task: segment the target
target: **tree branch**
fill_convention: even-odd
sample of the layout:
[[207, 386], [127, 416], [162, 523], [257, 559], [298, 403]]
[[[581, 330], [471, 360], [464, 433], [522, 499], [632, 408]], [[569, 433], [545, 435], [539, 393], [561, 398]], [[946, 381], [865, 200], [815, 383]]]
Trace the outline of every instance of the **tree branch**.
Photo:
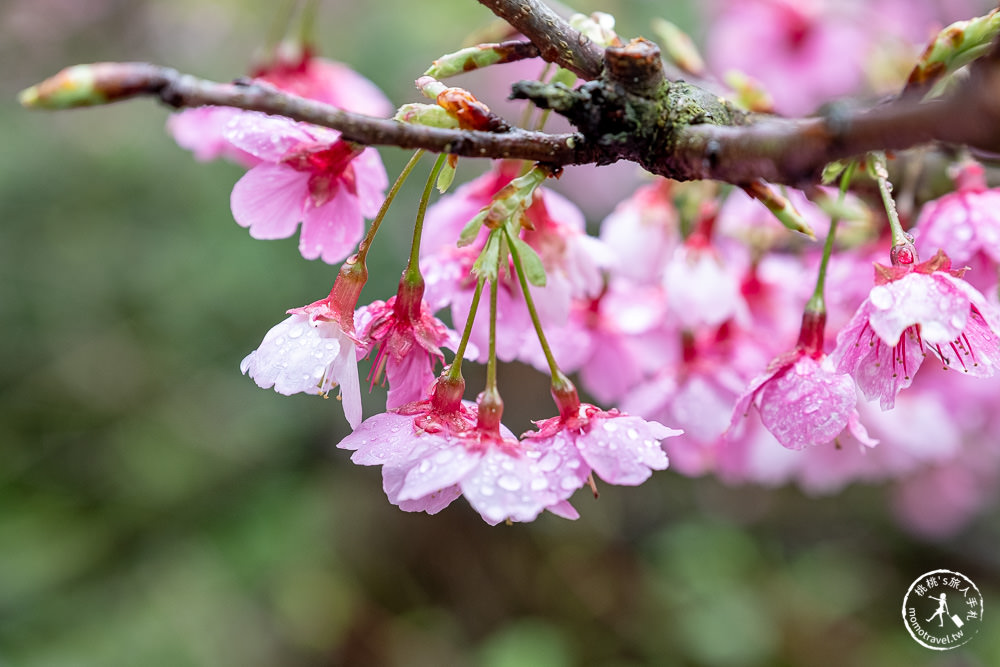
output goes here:
[[[503, 133], [438, 128], [416, 125], [354, 113], [285, 92], [266, 84], [245, 80], [225, 84], [202, 79], [167, 68], [145, 63], [98, 63], [69, 68], [21, 94], [22, 104], [33, 107], [64, 108], [114, 102], [135, 97], [151, 96], [174, 108], [210, 105], [226, 106], [278, 115], [340, 131], [345, 139], [368, 145], [386, 145], [473, 157], [522, 159], [556, 165], [593, 163], [600, 160], [599, 152], [576, 133], [550, 134], [515, 128]], [[81, 98], [79, 80], [84, 75], [91, 94], [89, 98]], [[68, 94], [76, 97], [66, 100]]]
[[573, 28], [547, 6], [536, 0], [479, 0], [479, 2], [511, 25], [538, 47], [542, 58], [573, 72], [584, 79], [591, 80], [600, 77], [604, 67], [604, 55], [602, 49], [589, 39]]

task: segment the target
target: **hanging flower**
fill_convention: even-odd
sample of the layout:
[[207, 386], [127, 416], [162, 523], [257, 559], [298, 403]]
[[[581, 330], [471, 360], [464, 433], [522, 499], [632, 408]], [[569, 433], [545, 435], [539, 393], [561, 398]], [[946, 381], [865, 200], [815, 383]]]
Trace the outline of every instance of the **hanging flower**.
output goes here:
[[[439, 381], [430, 399], [411, 403], [367, 419], [337, 446], [343, 449], [355, 450], [351, 460], [360, 465], [382, 465], [383, 487], [389, 500], [405, 511], [424, 511], [434, 515], [462, 494], [484, 520], [493, 525], [505, 520], [521, 522], [532, 521], [545, 509], [567, 518], [577, 519], [578, 515], [565, 499], [584, 483], [587, 472], [549, 463], [548, 453], [528, 442], [520, 442], [503, 426], [493, 433], [478, 424], [475, 404], [460, 401], [461, 391]], [[557, 460], [562, 460], [558, 451], [552, 451]]]
[[340, 396], [346, 417], [353, 429], [361, 422], [362, 410], [355, 340], [344, 330], [339, 321], [340, 314], [328, 298], [303, 307], [290, 310], [291, 316], [275, 326], [266, 334], [259, 347], [242, 360], [240, 368], [242, 372], [249, 375], [262, 388], [272, 388], [281, 394], [308, 393], [326, 395], [335, 387], [340, 386]]
[[875, 285], [850, 322], [837, 337], [837, 346], [831, 356], [838, 372], [851, 373], [868, 400], [879, 399], [883, 410], [892, 409], [897, 392], [910, 385], [928, 350], [938, 357], [946, 367], [960, 369], [971, 376], [986, 377], [993, 375], [1000, 362], [1000, 316], [980, 292], [961, 279], [962, 270], [952, 270], [949, 258], [941, 250], [933, 258], [920, 264], [900, 263], [891, 267], [875, 264]]

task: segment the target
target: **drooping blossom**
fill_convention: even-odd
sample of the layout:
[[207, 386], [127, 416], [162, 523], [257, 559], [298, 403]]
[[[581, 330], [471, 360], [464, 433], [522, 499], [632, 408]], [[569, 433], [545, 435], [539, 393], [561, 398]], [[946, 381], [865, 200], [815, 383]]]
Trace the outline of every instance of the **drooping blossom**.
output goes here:
[[290, 316], [269, 330], [258, 348], [242, 360], [240, 368], [242, 372], [249, 375], [261, 388], [272, 388], [281, 394], [308, 393], [326, 395], [335, 387], [340, 387], [340, 397], [348, 423], [354, 428], [361, 422], [362, 410], [358, 372], [356, 342], [340, 323], [341, 312], [332, 301], [332, 296], [303, 307], [289, 310]]
[[358, 354], [365, 355], [378, 348], [371, 372], [371, 380], [374, 385], [383, 372], [389, 384], [386, 408], [391, 409], [426, 398], [428, 387], [434, 382], [434, 362], [444, 360], [440, 347], [447, 346], [453, 350], [457, 349], [458, 335], [435, 317], [422, 297], [423, 286], [408, 286], [401, 281], [399, 292], [387, 301], [376, 301], [359, 309], [356, 315], [357, 335], [362, 344]]
[[352, 254], [364, 231], [364, 218], [372, 218], [380, 207], [388, 180], [377, 151], [342, 140], [336, 131], [254, 112], [244, 112], [230, 121], [225, 135], [232, 144], [261, 160], [235, 184], [230, 198], [233, 216], [241, 226], [249, 227], [251, 236], [260, 239], [278, 239], [293, 236], [301, 221], [300, 252], [307, 259], [321, 258], [328, 263], [337, 263]]
[[365, 420], [354, 432], [339, 443], [338, 447], [355, 451], [351, 460], [360, 465], [382, 465], [383, 487], [390, 501], [405, 511], [424, 511], [434, 515], [462, 494], [487, 523], [496, 524], [505, 520], [524, 522], [534, 520], [545, 508], [565, 518], [577, 518], [578, 514], [565, 499], [584, 483], [589, 470], [560, 465], [551, 465], [545, 455], [551, 454], [561, 461], [563, 452], [555, 449], [545, 451], [526, 441], [518, 441], [505, 426], [494, 430], [481, 428], [475, 404], [461, 401], [461, 388], [439, 382], [430, 398], [405, 405]]
[[915, 224], [915, 247], [922, 256], [930, 256], [940, 249], [957, 265], [971, 267], [965, 278], [973, 285], [984, 290], [996, 286], [1000, 264], [1000, 189], [987, 188], [983, 166], [970, 161], [961, 167], [956, 178], [957, 189], [924, 205]]
[[[662, 470], [668, 467], [668, 459], [660, 444], [661, 440], [680, 435], [684, 431], [665, 427], [661, 423], [622, 413], [615, 409], [604, 411], [592, 405], [580, 402], [574, 389], [567, 395], [556, 397], [560, 405], [560, 416], [536, 422], [537, 430], [525, 434], [522, 439], [545, 452], [539, 464], [556, 469], [562, 467], [585, 472], [584, 477], [592, 471], [606, 482], [618, 485], [638, 485], [650, 477], [653, 470]], [[564, 476], [562, 484], [567, 485], [570, 478]]]
[[628, 198], [619, 203], [611, 214], [601, 223], [600, 238], [616, 255], [614, 270], [615, 276], [642, 285], [661, 282], [663, 269], [680, 241], [679, 215], [670, 197], [673, 182], [660, 177], [656, 182], [641, 186]]
[[754, 379], [736, 404], [730, 429], [734, 427], [753, 405], [757, 406], [763, 424], [783, 446], [793, 450], [834, 441], [845, 429], [849, 429], [856, 439], [869, 446], [874, 446], [860, 422], [856, 407], [857, 401], [856, 388], [849, 375], [836, 372], [831, 361], [823, 352], [825, 313], [806, 311], [803, 318], [799, 341], [793, 350], [772, 360], [765, 372]]
[[891, 267], [875, 264], [875, 285], [850, 322], [838, 335], [836, 348], [831, 355], [838, 372], [850, 372], [868, 400], [879, 399], [884, 411], [892, 408], [898, 391], [909, 386], [929, 350], [947, 366], [977, 377], [992, 376], [1000, 364], [1000, 316], [983, 295], [961, 278], [962, 270], [951, 270], [951, 261], [940, 251], [931, 260], [917, 264], [903, 262]]

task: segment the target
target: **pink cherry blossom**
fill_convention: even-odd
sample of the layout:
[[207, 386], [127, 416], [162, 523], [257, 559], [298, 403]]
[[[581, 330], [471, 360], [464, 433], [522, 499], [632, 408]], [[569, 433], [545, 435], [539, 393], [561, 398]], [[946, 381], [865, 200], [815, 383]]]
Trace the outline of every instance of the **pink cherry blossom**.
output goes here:
[[956, 190], [924, 205], [916, 222], [915, 245], [921, 255], [930, 256], [941, 249], [955, 264], [971, 266], [966, 278], [981, 290], [990, 288], [997, 284], [997, 270], [1000, 265], [1000, 189], [987, 189], [983, 167], [977, 163], [966, 163], [958, 173]]
[[[524, 439], [545, 452], [539, 464], [556, 469], [560, 466], [582, 473], [580, 485], [592, 469], [605, 482], [620, 485], [637, 485], [649, 478], [653, 470], [664, 470], [669, 462], [658, 441], [682, 434], [682, 430], [668, 428], [655, 421], [647, 421], [639, 417], [625, 414], [615, 410], [603, 411], [591, 404], [579, 404], [576, 412], [536, 422], [537, 430], [523, 435]], [[561, 485], [567, 487], [574, 476], [563, 477]]]
[[722, 74], [731, 69], [743, 71], [759, 80], [773, 97], [776, 109], [784, 113], [800, 115], [813, 111], [819, 104], [835, 97], [856, 91], [862, 82], [866, 55], [875, 35], [864, 23], [863, 6], [856, 3], [837, 3], [819, 0], [749, 0], [742, 2], [725, 2], [714, 18], [708, 37], [707, 59], [715, 71]]
[[798, 342], [793, 350], [774, 359], [764, 373], [755, 378], [737, 402], [730, 427], [730, 431], [755, 403], [758, 407], [762, 423], [782, 445], [790, 449], [800, 449], [833, 441], [848, 427], [861, 443], [873, 446], [859, 420], [856, 408], [857, 397], [854, 383], [848, 375], [836, 372], [831, 361], [823, 353], [826, 313], [807, 310], [803, 315]]
[[356, 316], [358, 337], [362, 344], [359, 354], [368, 355], [377, 345], [378, 349], [372, 368], [371, 379], [374, 384], [384, 371], [389, 384], [387, 408], [391, 409], [426, 398], [428, 388], [434, 381], [433, 369], [436, 361], [444, 361], [440, 348], [443, 344], [453, 350], [457, 349], [459, 336], [434, 316], [427, 305], [414, 290], [410, 289], [385, 301], [376, 301], [360, 309]]
[[336, 131], [253, 112], [247, 112], [231, 119], [225, 135], [233, 145], [260, 159], [261, 163], [249, 170], [234, 186], [231, 201], [233, 216], [241, 226], [249, 227], [251, 236], [260, 239], [277, 239], [292, 236], [302, 222], [299, 251], [307, 259], [321, 258], [328, 263], [337, 263], [352, 254], [364, 231], [364, 217], [372, 218], [379, 209], [389, 179], [375, 149], [361, 147], [342, 140]]
[[338, 321], [338, 312], [330, 305], [330, 299], [325, 299], [303, 307], [290, 310], [291, 316], [268, 331], [258, 348], [242, 360], [240, 368], [242, 372], [249, 375], [262, 388], [272, 388], [281, 394], [308, 393], [324, 395], [339, 385], [341, 400], [347, 420], [353, 428], [361, 422], [362, 410], [355, 340], [345, 332]]
[[[392, 112], [393, 106], [383, 93], [369, 80], [343, 64], [313, 56], [308, 50], [291, 53], [279, 53], [275, 61], [259, 68], [254, 74], [255, 79], [294, 94], [358, 113], [377, 116], [386, 116]], [[229, 107], [204, 106], [172, 114], [167, 120], [167, 128], [181, 147], [192, 151], [198, 161], [209, 161], [221, 157], [250, 168], [260, 162], [260, 158], [237, 147], [226, 136], [226, 128], [232, 119], [247, 112]]]
[[629, 198], [621, 202], [601, 224], [600, 239], [616, 254], [615, 277], [626, 278], [636, 284], [659, 284], [662, 279], [663, 268], [680, 242], [679, 217], [670, 196], [671, 182], [661, 178], [654, 183], [645, 185], [636, 190]]
[[851, 373], [868, 400], [878, 398], [884, 411], [892, 408], [897, 393], [910, 385], [928, 350], [934, 353], [945, 365], [978, 377], [992, 376], [1000, 363], [1000, 316], [981, 293], [960, 278], [961, 271], [951, 271], [949, 259], [940, 251], [935, 257], [921, 264], [889, 267], [876, 266], [876, 284], [844, 330], [838, 335], [836, 348], [831, 355], [838, 371]]
[[[566, 501], [567, 497], [583, 484], [588, 472], [548, 463], [545, 457], [552, 454], [558, 461], [571, 454], [566, 443], [558, 443], [546, 452], [529, 442], [518, 442], [507, 429], [501, 428], [499, 438], [485, 435], [477, 428], [475, 404], [464, 402], [459, 409], [441, 410], [432, 399], [408, 404], [367, 419], [337, 446], [344, 449], [355, 450], [351, 460], [360, 465], [381, 465], [383, 469], [383, 486], [390, 501], [406, 511], [438, 512], [462, 494], [485, 521], [493, 525], [505, 520], [524, 522], [534, 520], [545, 508], [567, 518], [576, 518], [576, 512]], [[567, 448], [564, 452], [554, 447]]]

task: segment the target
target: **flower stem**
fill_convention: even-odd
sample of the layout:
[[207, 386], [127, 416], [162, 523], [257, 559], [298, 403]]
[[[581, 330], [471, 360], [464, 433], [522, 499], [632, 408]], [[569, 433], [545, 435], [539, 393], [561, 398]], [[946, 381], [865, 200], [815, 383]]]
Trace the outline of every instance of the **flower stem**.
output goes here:
[[497, 364], [496, 353], [496, 332], [498, 300], [498, 281], [493, 279], [490, 283], [490, 311], [488, 353], [485, 388], [486, 392], [495, 392], [497, 387], [496, 368]]
[[892, 185], [889, 180], [885, 154], [881, 152], [874, 152], [872, 162], [873, 170], [886, 212], [891, 232], [893, 246], [901, 245], [908, 240], [902, 227], [892, 194]]
[[399, 190], [425, 151], [419, 148], [406, 164], [395, 182], [390, 189], [366, 235], [359, 245], [358, 251], [356, 255], [358, 261], [363, 263], [366, 259], [367, 253], [385, 215]]
[[[806, 311], [816, 313], [826, 313], [824, 294], [826, 275], [829, 262], [834, 246], [837, 228], [840, 221], [839, 214], [834, 214], [831, 218], [828, 233], [826, 237], [814, 292], [806, 306]], [[838, 209], [842, 207], [847, 191], [857, 166], [855, 162], [851, 162], [845, 169], [842, 175], [837, 203]]]
[[478, 308], [485, 280], [484, 278], [480, 278], [477, 283], [473, 296], [464, 330], [453, 361], [448, 370], [448, 375], [450, 380], [457, 380], [462, 377], [461, 370], [461, 366], [471, 333], [474, 321]]
[[418, 205], [409, 260], [403, 275], [404, 282], [411, 285], [423, 284], [423, 280], [419, 267], [419, 254], [422, 232], [422, 228], [432, 188], [447, 158], [447, 154], [440, 154], [437, 159], [431, 171]]

